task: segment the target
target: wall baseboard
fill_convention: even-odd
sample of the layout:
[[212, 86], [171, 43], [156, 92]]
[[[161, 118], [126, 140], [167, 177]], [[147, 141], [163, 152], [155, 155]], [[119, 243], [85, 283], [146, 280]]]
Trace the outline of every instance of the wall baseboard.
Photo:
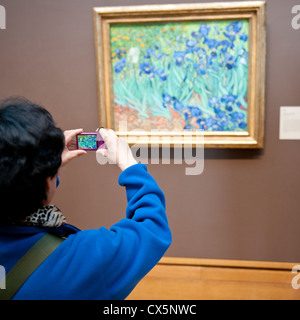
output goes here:
[[[199, 259], [189, 258], [173, 258], [165, 257], [159, 262], [137, 286], [126, 300], [300, 300], [300, 290], [293, 289], [292, 282], [297, 275], [292, 273], [293, 266], [300, 265], [300, 263], [296, 263], [229, 260]], [[300, 279], [295, 279], [296, 283], [300, 284]]]

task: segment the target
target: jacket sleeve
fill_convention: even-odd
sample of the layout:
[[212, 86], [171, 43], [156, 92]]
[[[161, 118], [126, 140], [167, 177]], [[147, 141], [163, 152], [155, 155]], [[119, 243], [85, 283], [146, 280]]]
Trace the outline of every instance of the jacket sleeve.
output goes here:
[[[65, 254], [61, 253], [60, 263], [65, 266], [70, 265], [75, 270], [80, 269], [79, 277], [74, 277], [74, 272], [68, 267], [63, 280], [70, 287], [73, 283], [72, 293], [76, 295], [80, 287], [84, 287], [84, 298], [124, 299], [128, 296], [137, 284], [157, 263], [171, 244], [171, 233], [169, 228], [165, 210], [165, 196], [153, 178], [147, 171], [147, 167], [143, 164], [136, 164], [123, 171], [119, 177], [119, 185], [125, 186], [128, 203], [126, 210], [126, 217], [115, 224], [110, 229], [104, 228], [81, 231], [74, 235], [69, 236], [65, 244], [68, 250]], [[68, 281], [67, 274], [69, 274], [70, 281]], [[63, 252], [63, 244], [60, 246]]]
[[171, 233], [169, 228], [165, 210], [165, 198], [163, 193], [153, 178], [147, 171], [147, 167], [142, 164], [137, 164], [128, 168], [122, 172], [119, 178], [119, 185], [125, 186], [128, 203], [126, 210], [126, 218], [111, 227], [109, 237], [111, 249], [112, 250], [107, 261], [106, 275], [107, 287], [110, 292], [110, 296], [114, 299], [123, 299], [130, 293], [135, 286], [157, 263], [171, 244]]

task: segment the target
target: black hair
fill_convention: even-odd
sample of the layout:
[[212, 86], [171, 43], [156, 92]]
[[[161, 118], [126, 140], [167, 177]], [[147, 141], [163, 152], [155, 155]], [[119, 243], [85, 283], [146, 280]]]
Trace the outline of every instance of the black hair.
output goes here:
[[56, 175], [61, 164], [61, 155], [65, 145], [63, 131], [56, 126], [50, 113], [44, 108], [24, 98], [18, 97], [12, 97], [7, 99], [0, 101], [0, 224], [15, 223], [38, 209], [46, 198], [46, 179]]

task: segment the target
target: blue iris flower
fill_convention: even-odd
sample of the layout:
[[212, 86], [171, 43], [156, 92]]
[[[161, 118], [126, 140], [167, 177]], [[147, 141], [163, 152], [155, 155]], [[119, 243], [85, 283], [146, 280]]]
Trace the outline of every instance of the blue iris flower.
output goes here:
[[175, 51], [174, 55], [172, 56], [175, 58], [175, 62], [176, 66], [182, 66], [184, 60], [185, 54], [185, 52], [179, 51]]
[[232, 42], [234, 42], [236, 39], [236, 35], [233, 33], [224, 32], [224, 35]]
[[120, 73], [124, 68], [126, 64], [126, 59], [124, 58], [123, 57], [120, 61], [115, 64], [114, 68], [116, 73]]
[[220, 111], [216, 113], [216, 117], [220, 119], [221, 119], [227, 114], [223, 111]]
[[240, 119], [239, 118], [238, 112], [233, 112], [229, 114], [230, 118], [235, 122], [236, 122]]
[[156, 52], [152, 49], [147, 49], [146, 53], [144, 57], [146, 59], [150, 59], [152, 54], [153, 56], [155, 53]]
[[149, 75], [150, 74], [153, 72], [153, 68], [150, 63], [149, 61], [144, 61], [146, 62], [141, 63], [139, 67], [142, 73], [143, 72], [144, 72]]
[[236, 95], [228, 94], [230, 95], [225, 95], [221, 98], [221, 102], [226, 104], [226, 105], [225, 109], [230, 112], [233, 110], [233, 104], [236, 103], [237, 96]]
[[191, 33], [191, 35], [192, 37], [197, 39], [201, 37], [199, 32], [195, 32], [195, 31]]
[[122, 54], [126, 53], [126, 51], [122, 50], [121, 50], [118, 48], [116, 48], [115, 52], [120, 60], [122, 58]]
[[213, 128], [212, 127], [216, 122], [216, 120], [212, 117], [207, 118], [205, 121], [205, 125], [206, 123], [207, 129]]
[[225, 95], [221, 98], [221, 102], [230, 103], [234, 103], [236, 101], [237, 97], [236, 95], [228, 94], [230, 95]]
[[164, 103], [169, 103], [167, 104], [171, 103], [172, 99], [172, 97], [170, 95], [163, 93], [163, 95], [162, 95]]
[[206, 74], [206, 70], [205, 63], [204, 61], [200, 61], [198, 65], [196, 64], [194, 64], [194, 68], [196, 71], [198, 75], [204, 75]]
[[242, 25], [243, 26], [241, 21], [237, 21], [233, 22], [226, 27], [226, 30], [229, 32], [239, 33], [242, 29]]
[[200, 128], [198, 129], [203, 130], [205, 130], [205, 120], [204, 119], [200, 117], [201, 118], [196, 119], [198, 120], [196, 121]]
[[214, 60], [214, 56], [210, 55], [212, 56], [207, 56], [207, 67], [212, 67], [213, 65]]
[[245, 41], [246, 42], [248, 38], [249, 37], [245, 34], [243, 34], [240, 36], [240, 40]]
[[213, 58], [217, 57], [217, 53], [216, 50], [213, 50], [210, 54], [211, 57]]
[[184, 54], [188, 54], [193, 53], [193, 48], [187, 48], [184, 52]]
[[232, 55], [228, 53], [227, 53], [224, 58], [225, 60], [225, 64], [228, 69], [232, 69], [236, 67], [236, 63], [235, 63], [236, 61]]
[[215, 114], [219, 114], [217, 113], [221, 112], [221, 108], [220, 105], [216, 105], [214, 108], [214, 109]]
[[162, 81], [166, 81], [167, 80], [167, 76], [164, 71], [163, 69], [157, 69], [155, 72], [159, 77]]
[[198, 53], [200, 51], [200, 47], [195, 47], [193, 48], [192, 49], [193, 54], [194, 53]]
[[187, 109], [189, 113], [191, 118], [196, 117], [198, 117], [202, 115], [202, 111], [197, 107], [193, 106], [188, 106]]
[[[224, 32], [224, 34], [232, 43], [233, 46], [233, 42], [236, 40], [236, 36], [241, 32], [243, 25], [241, 21], [237, 21], [230, 23], [226, 28], [226, 32]], [[246, 34], [240, 36], [241, 41], [242, 40], [245, 41], [249, 38], [245, 35]]]
[[248, 125], [244, 122], [240, 122], [239, 125], [240, 130], [241, 129], [245, 129], [247, 126]]
[[224, 131], [224, 128], [218, 124], [216, 124], [213, 126], [213, 130], [216, 131]]
[[205, 38], [208, 36], [210, 30], [210, 26], [209, 28], [206, 24], [202, 24], [204, 25], [201, 25], [198, 31], [200, 35], [201, 36]]
[[219, 46], [222, 48], [220, 49], [221, 53], [226, 53], [228, 49], [231, 45], [231, 43], [227, 40], [222, 40], [219, 44]]
[[210, 98], [208, 102], [210, 107], [213, 108], [219, 108], [220, 106], [220, 101], [217, 97], [213, 97], [211, 98]]
[[224, 127], [229, 125], [229, 122], [226, 118], [225, 116], [223, 120], [222, 118], [222, 121], [219, 122], [219, 125], [224, 128]]
[[203, 42], [206, 42], [208, 47], [211, 49], [216, 48], [218, 45], [218, 41], [215, 39], [205, 39], [207, 40]]

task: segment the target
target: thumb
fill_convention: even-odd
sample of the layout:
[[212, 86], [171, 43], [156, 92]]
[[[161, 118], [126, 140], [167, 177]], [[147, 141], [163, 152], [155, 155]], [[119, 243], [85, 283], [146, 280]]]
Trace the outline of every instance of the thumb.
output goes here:
[[107, 149], [99, 149], [96, 151], [97, 155], [104, 157], [107, 157], [108, 155], [108, 153]]
[[102, 165], [109, 163], [108, 154], [108, 153], [107, 149], [98, 149], [96, 152], [96, 159], [99, 164]]
[[73, 151], [69, 151], [67, 155], [66, 156], [66, 157], [68, 161], [73, 160], [73, 159], [81, 156], [85, 154], [86, 154], [88, 153], [84, 150], [71, 150]]
[[71, 150], [73, 151], [64, 152], [62, 155], [62, 163], [61, 165], [62, 167], [69, 163], [69, 162], [75, 158], [76, 158], [85, 154], [87, 154], [87, 152], [83, 150]]

